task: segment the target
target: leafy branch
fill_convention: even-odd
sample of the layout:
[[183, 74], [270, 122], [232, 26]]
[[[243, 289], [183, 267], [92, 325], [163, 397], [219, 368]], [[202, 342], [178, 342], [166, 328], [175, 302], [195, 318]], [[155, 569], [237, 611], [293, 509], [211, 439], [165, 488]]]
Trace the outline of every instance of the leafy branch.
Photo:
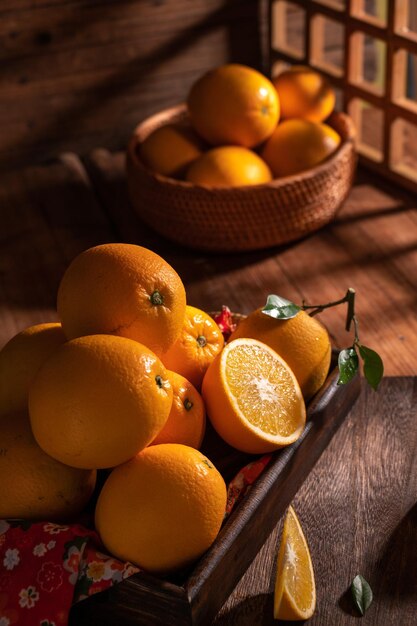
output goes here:
[[265, 306], [262, 310], [263, 313], [275, 319], [285, 320], [293, 318], [302, 310], [308, 312], [312, 317], [324, 311], [325, 309], [345, 304], [347, 305], [347, 310], [345, 328], [349, 333], [353, 323], [354, 336], [352, 345], [341, 350], [338, 357], [339, 375], [337, 384], [347, 384], [359, 371], [359, 358], [363, 360], [363, 370], [365, 378], [372, 388], [376, 391], [383, 376], [384, 369], [382, 360], [378, 353], [360, 342], [359, 333], [359, 324], [355, 312], [355, 299], [356, 293], [353, 288], [349, 288], [343, 298], [324, 304], [307, 304], [303, 301], [301, 307], [286, 299], [275, 295], [269, 295]]

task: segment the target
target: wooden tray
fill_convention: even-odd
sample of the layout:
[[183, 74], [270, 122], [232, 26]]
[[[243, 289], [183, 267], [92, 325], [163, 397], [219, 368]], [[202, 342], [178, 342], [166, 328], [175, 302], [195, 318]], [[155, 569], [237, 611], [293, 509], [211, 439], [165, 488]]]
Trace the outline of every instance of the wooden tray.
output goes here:
[[[358, 397], [360, 390], [360, 380], [358, 376], [347, 385], [337, 387], [338, 369], [334, 366], [324, 386], [308, 405], [307, 425], [300, 439], [290, 446], [274, 453], [274, 457], [248, 493], [227, 520], [214, 544], [191, 571], [163, 580], [144, 573], [138, 573], [109, 589], [74, 605], [70, 617], [70, 626], [135, 626], [139, 624], [169, 626], [201, 625], [210, 623], [250, 564], [273, 529]], [[215, 463], [227, 482], [247, 463], [257, 457], [241, 453], [228, 446], [209, 428], [204, 441], [202, 451]]]

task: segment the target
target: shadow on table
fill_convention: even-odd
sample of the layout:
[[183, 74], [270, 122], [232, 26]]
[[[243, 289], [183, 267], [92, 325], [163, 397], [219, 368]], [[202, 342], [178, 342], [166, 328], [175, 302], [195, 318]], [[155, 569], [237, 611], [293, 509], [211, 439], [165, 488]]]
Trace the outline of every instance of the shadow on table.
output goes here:
[[404, 597], [416, 594], [417, 586], [417, 570], [416, 566], [417, 550], [417, 501], [402, 519], [389, 538], [380, 559], [376, 564], [375, 570], [378, 570], [381, 582], [378, 593], [382, 595], [389, 596]]
[[352, 617], [358, 618], [362, 617], [357, 610], [353, 606], [351, 586], [350, 584], [345, 591], [340, 597], [338, 601], [338, 605], [342, 610], [346, 614]]
[[[242, 626], [264, 626], [290, 626], [293, 622], [278, 620], [274, 620], [273, 613], [273, 592], [265, 593], [252, 596], [246, 598], [223, 613], [215, 620], [213, 626], [233, 626], [237, 625]], [[296, 622], [298, 625], [308, 624], [308, 620]]]
[[[266, 626], [279, 623], [273, 620], [273, 593], [264, 593], [262, 594], [254, 595], [246, 598], [226, 611], [221, 613], [212, 626], [231, 626], [235, 624], [242, 626]], [[284, 622], [279, 622], [280, 625]]]

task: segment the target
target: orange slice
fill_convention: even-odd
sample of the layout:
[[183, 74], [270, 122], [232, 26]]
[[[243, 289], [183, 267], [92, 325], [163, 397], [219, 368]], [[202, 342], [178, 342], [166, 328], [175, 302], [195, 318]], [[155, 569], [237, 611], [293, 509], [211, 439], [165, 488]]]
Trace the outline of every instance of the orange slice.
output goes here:
[[292, 371], [284, 360], [274, 351], [265, 344], [254, 339], [240, 338], [229, 343], [216, 358], [207, 370], [203, 383], [202, 392], [209, 418], [219, 435], [232, 446], [242, 451], [250, 453], [262, 453], [269, 452], [294, 442], [302, 433], [306, 418], [305, 403], [298, 383]]
[[316, 604], [316, 593], [313, 566], [308, 546], [299, 521], [291, 505], [285, 518], [278, 559], [274, 598], [274, 619], [295, 621], [308, 619], [313, 615]]

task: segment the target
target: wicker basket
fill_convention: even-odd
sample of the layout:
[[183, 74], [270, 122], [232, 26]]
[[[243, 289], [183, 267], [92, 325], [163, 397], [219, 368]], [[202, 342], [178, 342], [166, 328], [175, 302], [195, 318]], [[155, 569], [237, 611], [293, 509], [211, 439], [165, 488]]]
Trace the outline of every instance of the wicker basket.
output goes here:
[[333, 113], [328, 123], [342, 136], [342, 141], [336, 152], [319, 166], [294, 176], [277, 179], [265, 184], [231, 188], [207, 188], [162, 176], [147, 169], [138, 157], [138, 146], [154, 129], [171, 122], [189, 123], [185, 105], [180, 105], [151, 116], [137, 127], [128, 146], [127, 157], [127, 169], [129, 192], [133, 206], [143, 221], [163, 236], [186, 246], [206, 251], [241, 251], [261, 249], [296, 240], [320, 228], [332, 220], [346, 197], [352, 184], [356, 162], [353, 125], [349, 117], [341, 113]]

